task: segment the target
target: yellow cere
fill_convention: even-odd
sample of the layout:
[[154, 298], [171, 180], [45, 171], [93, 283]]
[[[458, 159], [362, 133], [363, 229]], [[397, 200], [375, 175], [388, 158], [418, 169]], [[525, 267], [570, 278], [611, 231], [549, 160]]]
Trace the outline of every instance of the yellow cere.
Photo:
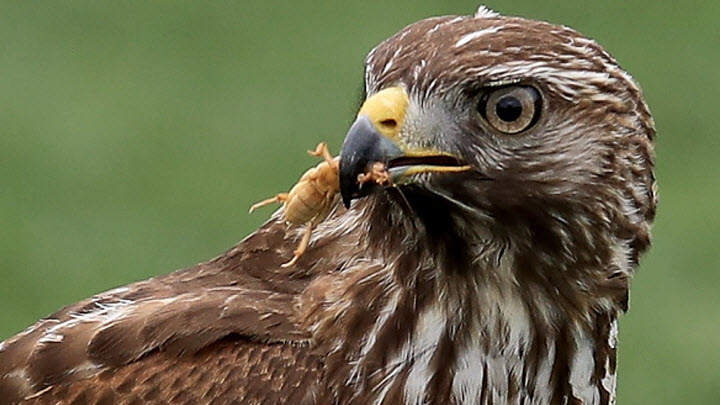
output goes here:
[[377, 92], [366, 100], [360, 110], [357, 116], [364, 115], [368, 117], [377, 130], [383, 135], [395, 142], [399, 141], [397, 134], [402, 126], [405, 116], [409, 100], [407, 93], [402, 87], [392, 87]]

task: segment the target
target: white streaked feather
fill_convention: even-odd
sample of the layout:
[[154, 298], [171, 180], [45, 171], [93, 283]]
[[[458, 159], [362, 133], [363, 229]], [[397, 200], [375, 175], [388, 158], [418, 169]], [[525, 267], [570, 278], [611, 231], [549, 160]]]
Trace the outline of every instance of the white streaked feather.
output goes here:
[[418, 321], [415, 337], [409, 344], [409, 357], [414, 360], [404, 388], [405, 403], [409, 405], [419, 405], [424, 404], [425, 392], [432, 374], [429, 364], [441, 337], [444, 332], [447, 319], [447, 316], [440, 307], [434, 306], [425, 311], [420, 317]]
[[52, 343], [61, 343], [64, 339], [64, 335], [58, 333], [48, 332], [47, 332], [38, 340], [38, 344], [40, 345]]
[[456, 48], [461, 47], [472, 41], [485, 35], [496, 33], [503, 28], [500, 26], [492, 26], [494, 27], [485, 28], [465, 35], [458, 40], [454, 45]]
[[599, 402], [600, 398], [600, 393], [597, 388], [592, 382], [592, 376], [595, 368], [594, 351], [594, 341], [581, 332], [576, 331], [574, 338], [576, 346], [575, 354], [570, 364], [570, 376], [569, 378], [573, 393], [577, 398], [582, 400], [586, 404], [594, 404]]
[[484, 5], [480, 5], [474, 15], [474, 18], [493, 18], [498, 17], [501, 15]]

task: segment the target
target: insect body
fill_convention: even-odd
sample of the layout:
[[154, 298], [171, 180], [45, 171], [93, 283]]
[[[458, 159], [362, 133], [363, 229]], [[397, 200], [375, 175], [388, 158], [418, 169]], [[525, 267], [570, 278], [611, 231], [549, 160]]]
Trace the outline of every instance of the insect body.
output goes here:
[[339, 159], [332, 157], [325, 142], [318, 144], [315, 150], [307, 152], [313, 156], [322, 157], [324, 161], [304, 173], [296, 184], [289, 192], [278, 194], [274, 197], [259, 202], [250, 207], [250, 213], [260, 207], [274, 203], [282, 203], [284, 207], [284, 218], [288, 223], [296, 225], [306, 225], [304, 234], [290, 261], [281, 266], [288, 267], [294, 265], [307, 249], [313, 229], [327, 217], [338, 199], [339, 193], [339, 179], [338, 175]]

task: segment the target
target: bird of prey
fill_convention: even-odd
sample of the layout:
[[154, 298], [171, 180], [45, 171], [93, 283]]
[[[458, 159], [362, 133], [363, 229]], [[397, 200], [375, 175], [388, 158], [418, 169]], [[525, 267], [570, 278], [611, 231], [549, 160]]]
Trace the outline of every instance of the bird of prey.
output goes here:
[[[285, 224], [281, 210], [255, 232], [221, 256], [196, 266], [112, 290], [63, 308], [0, 345], [0, 404], [610, 404], [615, 402], [618, 316], [627, 309], [629, 284], [640, 255], [650, 246], [649, 230], [656, 210], [653, 140], [655, 135], [653, 120], [637, 84], [600, 45], [567, 27], [501, 15], [482, 7], [475, 15], [428, 18], [413, 24], [378, 45], [365, 59], [366, 99], [347, 134], [339, 158], [339, 193], [329, 214], [314, 230], [307, 250], [294, 265], [283, 268], [303, 234], [303, 228]], [[358, 176], [378, 161], [385, 166], [391, 181], [386, 185], [358, 182]]]

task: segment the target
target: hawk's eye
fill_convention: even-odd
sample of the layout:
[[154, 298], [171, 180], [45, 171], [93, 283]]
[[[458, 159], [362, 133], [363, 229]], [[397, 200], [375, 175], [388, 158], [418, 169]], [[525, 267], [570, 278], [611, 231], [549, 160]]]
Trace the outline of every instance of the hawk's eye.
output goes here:
[[516, 134], [530, 128], [538, 120], [541, 109], [541, 98], [539, 93], [535, 88], [528, 86], [510, 86], [490, 90], [482, 95], [478, 107], [478, 109], [483, 118], [495, 129], [503, 133], [510, 134]]

